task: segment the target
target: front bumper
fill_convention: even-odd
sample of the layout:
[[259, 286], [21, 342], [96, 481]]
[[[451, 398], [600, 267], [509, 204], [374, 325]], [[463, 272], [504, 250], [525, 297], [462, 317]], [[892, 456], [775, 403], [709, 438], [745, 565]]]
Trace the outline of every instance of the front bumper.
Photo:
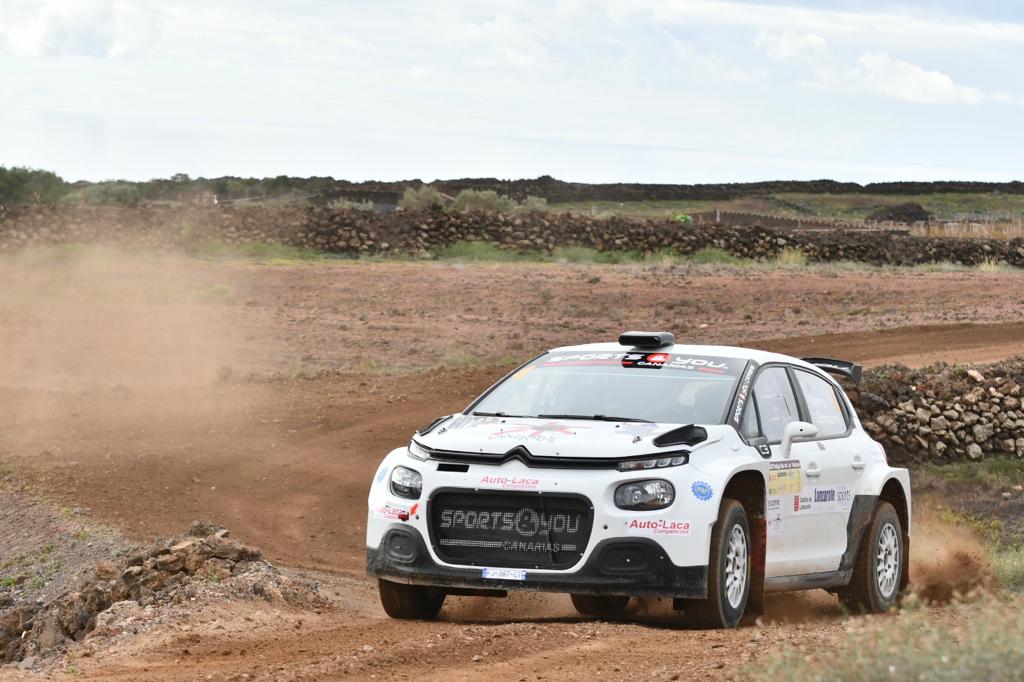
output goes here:
[[595, 546], [583, 566], [573, 572], [525, 571], [525, 580], [483, 578], [483, 569], [442, 565], [434, 561], [421, 534], [413, 526], [397, 523], [386, 528], [379, 546], [367, 548], [367, 571], [369, 575], [397, 582], [455, 589], [482, 590], [509, 590], [703, 599], [707, 593], [707, 566], [675, 566], [659, 543], [651, 539], [634, 537], [605, 539]]

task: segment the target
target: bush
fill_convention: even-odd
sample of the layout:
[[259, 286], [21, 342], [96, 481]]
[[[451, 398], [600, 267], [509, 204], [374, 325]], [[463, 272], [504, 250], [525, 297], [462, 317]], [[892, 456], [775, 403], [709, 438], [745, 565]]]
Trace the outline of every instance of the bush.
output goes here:
[[548, 207], [546, 198], [533, 196], [528, 196], [520, 203], [520, 208], [525, 211], [532, 211], [541, 212], [546, 211]]
[[444, 205], [444, 198], [439, 191], [428, 185], [423, 185], [418, 188], [407, 187], [399, 202], [399, 208], [406, 210], [427, 210]]
[[676, 213], [672, 219], [676, 222], [686, 225], [692, 225], [694, 221], [692, 217], [688, 214], [682, 213]]
[[517, 206], [516, 202], [509, 197], [492, 190], [476, 190], [468, 189], [462, 191], [456, 196], [448, 210], [456, 212], [479, 211], [498, 213], [511, 213]]
[[15, 167], [7, 168], [0, 165], [0, 204], [47, 203], [54, 203], [67, 191], [64, 181], [57, 175], [49, 171], [32, 169], [24, 167]]
[[83, 204], [95, 206], [135, 206], [142, 200], [142, 194], [135, 184], [124, 182], [113, 181], [99, 183], [70, 193], [60, 198], [60, 203], [71, 204]]

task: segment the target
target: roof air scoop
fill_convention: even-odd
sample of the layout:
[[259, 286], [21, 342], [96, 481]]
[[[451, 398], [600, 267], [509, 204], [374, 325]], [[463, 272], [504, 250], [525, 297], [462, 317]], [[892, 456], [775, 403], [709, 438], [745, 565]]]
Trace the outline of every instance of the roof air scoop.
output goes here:
[[621, 334], [618, 341], [620, 345], [637, 348], [652, 349], [674, 345], [675, 341], [674, 336], [671, 332], [654, 332], [631, 331]]

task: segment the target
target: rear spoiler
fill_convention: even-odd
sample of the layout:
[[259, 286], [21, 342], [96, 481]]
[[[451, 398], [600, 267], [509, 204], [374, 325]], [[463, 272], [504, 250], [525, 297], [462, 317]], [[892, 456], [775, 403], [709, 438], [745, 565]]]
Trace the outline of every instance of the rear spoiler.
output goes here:
[[833, 374], [837, 374], [849, 377], [855, 384], [859, 385], [861, 380], [863, 368], [862, 366], [851, 362], [827, 358], [819, 358], [812, 357], [808, 358], [801, 358], [806, 362], [817, 367], [822, 370]]

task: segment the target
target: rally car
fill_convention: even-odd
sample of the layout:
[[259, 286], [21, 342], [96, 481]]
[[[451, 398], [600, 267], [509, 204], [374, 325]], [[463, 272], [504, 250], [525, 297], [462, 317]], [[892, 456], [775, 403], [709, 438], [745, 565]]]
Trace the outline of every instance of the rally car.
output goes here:
[[367, 528], [368, 573], [377, 578], [384, 611], [395, 618], [431, 618], [439, 612], [447, 595], [506, 596], [509, 590], [564, 591], [581, 614], [608, 617], [624, 612], [631, 596], [668, 597], [685, 618], [702, 627], [732, 627], [761, 610], [766, 592], [825, 588], [853, 610], [880, 612], [890, 609], [907, 585], [912, 503], [907, 469], [890, 467], [882, 446], [867, 435], [835, 374], [859, 382], [861, 368], [851, 363], [820, 358], [801, 359], [745, 348], [677, 344], [668, 332], [626, 332], [615, 342], [552, 349], [511, 372], [460, 412], [437, 419], [383, 459], [370, 489]]

